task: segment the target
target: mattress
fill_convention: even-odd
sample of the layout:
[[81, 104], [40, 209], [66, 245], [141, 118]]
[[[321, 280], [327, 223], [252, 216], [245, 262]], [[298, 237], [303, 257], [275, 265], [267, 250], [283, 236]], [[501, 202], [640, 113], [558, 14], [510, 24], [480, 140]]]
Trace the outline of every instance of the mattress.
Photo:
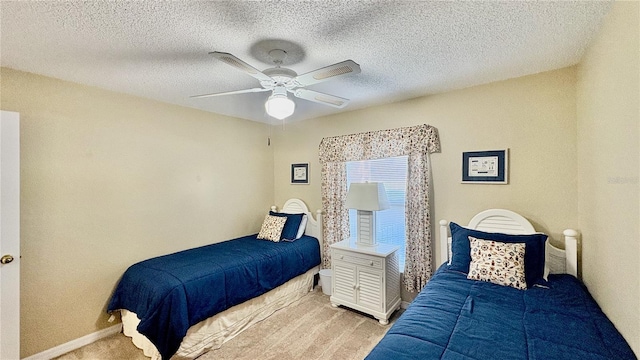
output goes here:
[[603, 313], [581, 282], [571, 275], [550, 275], [547, 287], [533, 287], [523, 291], [486, 282], [467, 280], [466, 274], [449, 270], [445, 263], [437, 272], [408, 308], [366, 358], [370, 360], [387, 359], [514, 359], [584, 359], [637, 359], [629, 346], [608, 318]]
[[256, 234], [151, 259], [132, 265], [124, 274], [115, 290], [108, 307], [109, 312], [123, 309], [136, 313], [140, 320], [137, 330], [153, 343], [164, 359], [169, 359], [178, 349], [182, 340], [190, 327], [220, 312], [263, 294], [320, 264], [320, 249], [316, 238], [305, 236], [293, 242], [273, 242], [257, 239]]

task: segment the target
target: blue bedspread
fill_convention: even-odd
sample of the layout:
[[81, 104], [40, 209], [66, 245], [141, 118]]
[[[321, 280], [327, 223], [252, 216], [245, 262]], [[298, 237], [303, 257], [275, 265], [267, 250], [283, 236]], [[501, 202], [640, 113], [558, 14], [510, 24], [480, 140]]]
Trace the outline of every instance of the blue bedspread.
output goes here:
[[478, 281], [467, 280], [465, 274], [448, 270], [444, 264], [413, 302], [368, 356], [367, 360], [390, 359], [483, 359], [581, 359], [636, 359], [630, 347], [597, 305], [581, 282], [571, 275], [550, 275], [548, 288], [534, 287], [525, 291]]
[[228, 308], [265, 293], [320, 264], [320, 250], [317, 238], [305, 236], [294, 242], [274, 242], [258, 239], [253, 235], [154, 258], [132, 265], [124, 274], [117, 287], [108, 306], [108, 312], [123, 309], [135, 312], [141, 320], [137, 330], [148, 338], [157, 348], [164, 359], [169, 359], [177, 350], [189, 327]]

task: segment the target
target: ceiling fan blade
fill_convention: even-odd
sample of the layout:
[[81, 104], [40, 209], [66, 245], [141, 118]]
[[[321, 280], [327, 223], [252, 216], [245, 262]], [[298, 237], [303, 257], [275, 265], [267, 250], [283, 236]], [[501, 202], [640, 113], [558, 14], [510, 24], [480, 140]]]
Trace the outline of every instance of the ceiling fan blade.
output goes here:
[[352, 60], [347, 60], [342, 62], [325, 67], [300, 75], [293, 79], [295, 81], [301, 86], [306, 86], [343, 76], [353, 74], [357, 74], [361, 72], [360, 66]]
[[273, 79], [250, 65], [231, 54], [227, 53], [219, 52], [210, 52], [209, 54], [219, 60], [240, 70], [257, 79], [261, 81], [273, 81]]
[[338, 108], [343, 108], [348, 104], [350, 100], [348, 99], [311, 90], [302, 88], [291, 91], [293, 95], [299, 98], [322, 104], [327, 105]]
[[246, 93], [252, 93], [259, 92], [270, 91], [270, 89], [260, 88], [251, 88], [253, 89], [248, 89], [235, 91], [216, 93], [206, 94], [191, 96], [189, 97], [194, 98], [199, 98], [212, 97], [226, 95], [230, 95]]

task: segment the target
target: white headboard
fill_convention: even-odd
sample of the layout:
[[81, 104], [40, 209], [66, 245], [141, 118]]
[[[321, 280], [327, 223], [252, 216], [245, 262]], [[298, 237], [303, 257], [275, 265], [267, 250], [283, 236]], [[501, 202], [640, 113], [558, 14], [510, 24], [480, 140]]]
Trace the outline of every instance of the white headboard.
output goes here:
[[[471, 219], [467, 228], [486, 232], [490, 232], [510, 234], [530, 234], [537, 233], [529, 221], [522, 216], [510, 210], [498, 209], [491, 209], [480, 212]], [[576, 230], [568, 229], [563, 232], [565, 243], [565, 249], [560, 249], [552, 245], [547, 240], [545, 267], [550, 273], [566, 273], [577, 277], [577, 238], [578, 234]], [[440, 220], [440, 236], [441, 262], [449, 262], [451, 255], [451, 238], [449, 234], [448, 220]]]
[[[303, 213], [307, 215], [307, 223], [305, 231], [305, 234], [317, 238], [321, 249], [323, 248], [323, 236], [322, 211], [317, 209], [315, 218], [306, 205], [302, 200], [293, 198], [286, 201], [280, 212], [291, 214], [296, 214]], [[277, 212], [277, 206], [271, 206], [271, 211]]]

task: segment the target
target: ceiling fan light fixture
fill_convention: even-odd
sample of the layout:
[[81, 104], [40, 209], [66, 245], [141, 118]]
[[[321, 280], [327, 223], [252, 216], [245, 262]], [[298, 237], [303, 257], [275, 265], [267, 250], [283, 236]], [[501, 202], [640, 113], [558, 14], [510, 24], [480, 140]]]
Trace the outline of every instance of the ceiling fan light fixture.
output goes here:
[[265, 109], [268, 115], [277, 119], [282, 120], [290, 116], [294, 113], [295, 107], [295, 102], [288, 98], [285, 89], [284, 93], [280, 92], [276, 92], [274, 89], [274, 93], [269, 97], [265, 103]]

